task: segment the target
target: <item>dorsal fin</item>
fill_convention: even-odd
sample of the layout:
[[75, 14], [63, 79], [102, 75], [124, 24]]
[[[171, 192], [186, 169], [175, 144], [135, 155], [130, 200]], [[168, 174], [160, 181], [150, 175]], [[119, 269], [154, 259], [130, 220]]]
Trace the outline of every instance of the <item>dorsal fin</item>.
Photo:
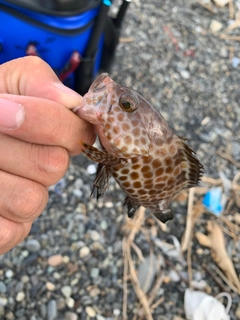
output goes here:
[[203, 174], [203, 170], [204, 168], [203, 166], [195, 155], [195, 154], [194, 150], [190, 147], [183, 141], [187, 140], [179, 137], [180, 141], [179, 142], [179, 155], [181, 159], [182, 175], [182, 182], [183, 188], [188, 188], [195, 187], [199, 182]]

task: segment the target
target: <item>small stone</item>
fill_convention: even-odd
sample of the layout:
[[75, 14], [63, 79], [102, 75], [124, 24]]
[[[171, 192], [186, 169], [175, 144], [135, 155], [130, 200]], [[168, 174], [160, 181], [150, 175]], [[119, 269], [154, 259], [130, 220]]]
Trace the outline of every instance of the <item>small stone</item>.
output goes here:
[[30, 280], [29, 276], [25, 275], [24, 274], [21, 278], [21, 282], [24, 283], [30, 282], [28, 281]]
[[69, 286], [65, 286], [61, 288], [61, 291], [65, 298], [69, 298], [71, 296], [72, 292], [72, 288]]
[[180, 74], [183, 79], [189, 79], [190, 77], [190, 73], [186, 70], [182, 70], [181, 69]]
[[8, 312], [7, 312], [5, 316], [6, 320], [14, 320], [15, 318], [14, 314], [12, 314], [14, 313], [10, 311]]
[[15, 292], [18, 292], [23, 291], [24, 285], [22, 282], [18, 282], [15, 287]]
[[185, 320], [183, 318], [178, 316], [174, 316], [172, 320]]
[[93, 278], [97, 278], [99, 275], [100, 270], [97, 268], [92, 268], [90, 272], [90, 276]]
[[55, 320], [57, 316], [57, 304], [56, 300], [50, 300], [48, 304], [47, 311], [47, 320]]
[[228, 3], [229, 3], [230, 0], [214, 0], [215, 4], [218, 6], [223, 7]]
[[92, 318], [96, 316], [96, 312], [95, 311], [92, 307], [88, 306], [85, 308], [85, 311], [90, 318]]
[[99, 295], [101, 292], [99, 288], [98, 287], [94, 287], [90, 290], [89, 294], [91, 297], [95, 297]]
[[34, 239], [28, 239], [26, 242], [26, 247], [28, 251], [32, 253], [35, 252], [39, 251], [41, 248], [40, 242], [38, 240]]
[[197, 247], [196, 252], [198, 255], [203, 255], [204, 252], [202, 248], [198, 248]]
[[83, 195], [83, 192], [79, 189], [74, 189], [73, 192], [74, 196], [79, 199], [81, 199]]
[[59, 280], [61, 277], [60, 273], [56, 272], [54, 272], [53, 275], [54, 279]]
[[73, 286], [74, 286], [78, 284], [80, 279], [79, 278], [75, 278], [73, 279], [72, 279], [70, 283], [72, 287]]
[[46, 318], [47, 312], [47, 308], [45, 303], [42, 303], [40, 306], [40, 313], [42, 317], [42, 318]]
[[106, 318], [101, 315], [97, 315], [96, 318], [98, 320], [106, 320]]
[[212, 32], [216, 32], [220, 31], [223, 27], [223, 24], [216, 20], [212, 20], [210, 24], [210, 27], [209, 27]]
[[240, 307], [238, 307], [235, 313], [237, 319], [240, 319]]
[[22, 291], [21, 291], [17, 293], [16, 297], [16, 301], [18, 302], [22, 302], [25, 298], [25, 293]]
[[3, 307], [7, 305], [8, 301], [7, 298], [3, 297], [0, 297], [0, 306], [4, 306]]
[[53, 267], [55, 267], [59, 265], [63, 262], [63, 257], [60, 255], [55, 255], [48, 258], [48, 264]]
[[91, 175], [95, 174], [96, 172], [96, 166], [94, 164], [90, 164], [87, 168], [87, 172]]
[[81, 258], [83, 258], [89, 255], [90, 251], [90, 249], [86, 246], [85, 246], [81, 248], [79, 252], [80, 259]]
[[5, 282], [0, 281], [0, 293], [5, 293], [7, 290], [7, 288], [5, 284], [3, 283]]
[[63, 256], [63, 263], [69, 263], [70, 259], [69, 256]]
[[91, 230], [91, 233], [90, 233], [92, 240], [96, 241], [100, 240], [100, 236], [101, 237], [99, 233], [95, 230]]
[[72, 312], [66, 312], [64, 318], [64, 320], [78, 320], [78, 315], [76, 313]]
[[113, 207], [113, 203], [109, 201], [107, 202], [105, 202], [105, 207], [108, 208], [112, 208]]
[[114, 315], [118, 317], [121, 313], [122, 312], [118, 309], [114, 309], [113, 312]]
[[52, 291], [54, 291], [56, 288], [54, 284], [50, 282], [47, 282], [46, 285], [47, 290]]
[[180, 281], [180, 277], [176, 271], [174, 270], [170, 270], [169, 274], [168, 275], [171, 280], [171, 281], [176, 282]]
[[7, 269], [9, 270], [6, 270], [5, 274], [6, 278], [12, 278], [14, 274], [12, 270], [11, 269]]
[[58, 310], [62, 310], [65, 309], [66, 305], [65, 299], [61, 297], [60, 297], [57, 302], [57, 308]]
[[69, 308], [73, 308], [75, 304], [75, 300], [72, 298], [70, 297], [66, 299], [66, 303]]
[[106, 220], [102, 220], [100, 224], [100, 228], [104, 231], [107, 230], [109, 225], [108, 224]]

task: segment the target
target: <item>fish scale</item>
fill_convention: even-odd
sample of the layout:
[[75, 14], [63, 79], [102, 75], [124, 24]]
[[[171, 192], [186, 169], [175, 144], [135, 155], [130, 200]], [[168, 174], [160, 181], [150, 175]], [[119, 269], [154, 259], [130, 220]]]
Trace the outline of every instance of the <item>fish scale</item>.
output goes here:
[[174, 197], [183, 189], [193, 187], [197, 185], [203, 173], [203, 167], [192, 149], [186, 144], [184, 139], [174, 134], [161, 114], [146, 100], [138, 93], [115, 82], [106, 74], [101, 74], [93, 83], [83, 98], [83, 104], [76, 109], [80, 117], [93, 124], [100, 140], [101, 150], [82, 142], [81, 144], [83, 152], [91, 159], [99, 163], [96, 178], [93, 185], [93, 191], [97, 189], [97, 197], [103, 195], [106, 190], [109, 178], [113, 176], [121, 188], [127, 195], [124, 203], [127, 207], [129, 217], [133, 217], [136, 210], [141, 206], [149, 209], [157, 218], [163, 222], [173, 218], [169, 205]]

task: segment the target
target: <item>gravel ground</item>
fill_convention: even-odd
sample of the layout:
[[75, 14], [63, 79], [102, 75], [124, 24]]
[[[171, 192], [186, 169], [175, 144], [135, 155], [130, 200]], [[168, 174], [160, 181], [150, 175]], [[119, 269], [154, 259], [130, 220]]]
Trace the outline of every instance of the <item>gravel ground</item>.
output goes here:
[[[211, 20], [219, 20], [224, 30], [230, 21], [228, 6], [220, 9], [213, 5], [214, 14], [194, 1], [168, 0], [155, 0], [145, 1], [135, 0], [131, 4], [123, 25], [122, 40], [118, 47], [111, 75], [115, 80], [140, 92], [161, 112], [176, 133], [187, 138], [205, 167], [205, 175], [215, 178], [219, 178], [219, 171], [223, 171], [228, 178], [232, 180], [238, 168], [217, 154], [218, 149], [227, 150], [231, 145], [234, 158], [240, 161], [239, 125], [240, 121], [240, 89], [240, 68], [237, 64], [239, 56], [239, 42], [220, 38], [219, 34], [214, 34], [210, 29]], [[124, 234], [123, 227], [125, 219], [122, 203], [124, 196], [113, 180], [110, 181], [109, 192], [97, 202], [94, 198], [89, 198], [95, 166], [82, 155], [74, 158], [66, 175], [58, 184], [50, 189], [50, 199], [47, 208], [35, 222], [28, 238], [10, 252], [0, 257], [0, 319], [41, 320], [73, 320], [80, 319], [115, 320], [122, 319], [123, 292], [123, 268], [122, 241]], [[164, 267], [165, 274], [163, 283], [156, 294], [157, 298], [163, 296], [164, 302], [154, 309], [153, 320], [175, 320], [185, 318], [183, 302], [186, 286], [187, 268], [185, 263], [178, 260], [174, 257], [168, 257], [170, 263]], [[202, 266], [205, 262], [210, 268], [213, 264], [209, 250], [199, 245], [194, 238], [192, 258], [194, 280], [198, 281], [202, 280], [206, 281], [209, 294], [215, 296], [222, 290]], [[165, 242], [173, 235], [180, 241], [184, 232], [186, 220], [186, 200], [173, 202], [174, 220], [167, 223], [167, 230], [156, 229], [156, 237]], [[128, 319], [132, 319], [138, 306], [138, 300], [134, 290], [129, 281], [127, 307]], [[135, 242], [145, 257], [149, 257], [150, 245], [142, 231], [136, 235]], [[230, 290], [233, 300], [231, 311], [231, 320], [240, 319], [239, 296]], [[238, 240], [235, 249], [235, 254], [232, 256], [238, 275], [240, 271], [240, 245]], [[144, 226], [145, 233], [151, 237], [155, 221], [149, 217]], [[197, 226], [198, 230], [205, 232], [208, 215], [203, 215]], [[153, 248], [155, 257], [162, 255], [162, 249], [155, 244]], [[137, 256], [133, 254], [136, 270], [141, 265]], [[232, 251], [232, 241], [228, 238], [228, 249]], [[237, 35], [240, 29], [236, 29], [229, 35]], [[232, 207], [233, 213], [237, 212], [237, 208]]]

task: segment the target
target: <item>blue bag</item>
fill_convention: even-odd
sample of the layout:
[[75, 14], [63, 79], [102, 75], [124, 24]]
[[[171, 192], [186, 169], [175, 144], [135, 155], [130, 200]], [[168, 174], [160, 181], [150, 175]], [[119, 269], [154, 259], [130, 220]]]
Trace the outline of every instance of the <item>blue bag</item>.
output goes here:
[[67, 85], [82, 94], [86, 92], [88, 88], [99, 69], [108, 71], [112, 61], [119, 36], [121, 22], [126, 10], [127, 5], [130, 1], [124, 0], [116, 18], [114, 19], [108, 17], [108, 9], [111, 4], [111, 0], [8, 0], [0, 0], [0, 64], [10, 60], [28, 55], [38, 55], [50, 65], [62, 81]]

